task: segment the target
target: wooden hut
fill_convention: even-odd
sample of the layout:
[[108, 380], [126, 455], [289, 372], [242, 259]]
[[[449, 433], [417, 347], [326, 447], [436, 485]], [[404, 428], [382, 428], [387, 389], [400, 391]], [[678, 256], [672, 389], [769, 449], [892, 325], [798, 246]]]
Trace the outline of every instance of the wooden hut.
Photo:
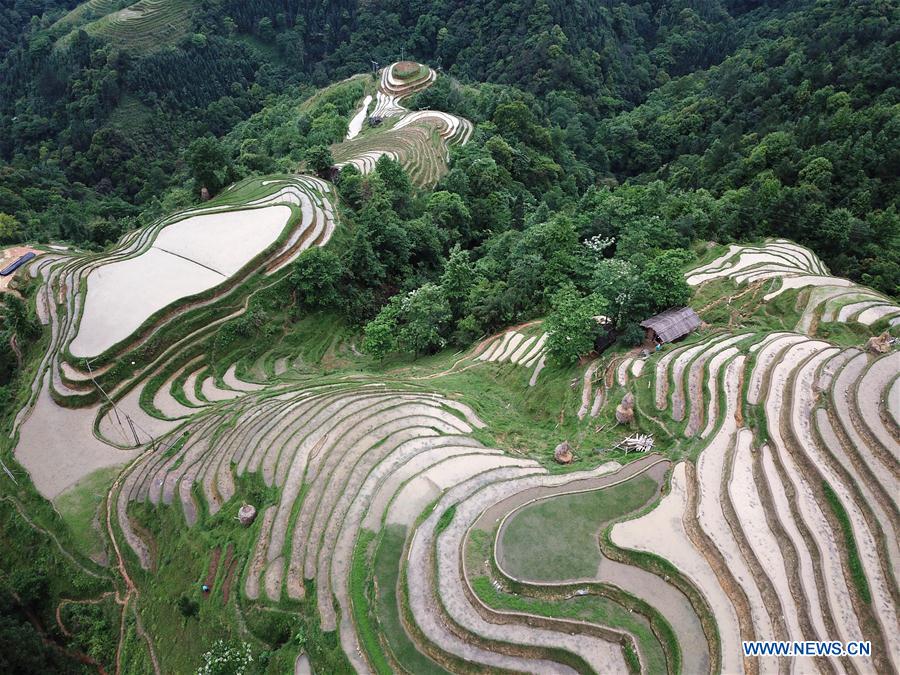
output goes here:
[[660, 344], [675, 341], [694, 331], [701, 326], [701, 321], [697, 314], [689, 307], [669, 309], [640, 323], [645, 330], [647, 340]]

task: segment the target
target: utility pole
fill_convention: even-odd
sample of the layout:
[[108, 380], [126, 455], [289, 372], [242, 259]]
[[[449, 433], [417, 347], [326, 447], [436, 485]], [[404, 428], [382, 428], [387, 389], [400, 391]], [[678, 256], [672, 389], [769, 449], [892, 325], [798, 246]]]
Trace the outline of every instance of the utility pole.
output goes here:
[[[93, 383], [101, 393], [112, 408], [116, 416], [117, 422], [122, 429], [124, 434], [124, 430], [116, 403], [112, 400], [95, 379], [91, 368], [90, 361], [86, 359], [85, 362], [88, 368], [90, 377]], [[139, 438], [135, 427], [140, 425], [136, 425], [128, 414], [123, 412], [126, 419], [129, 424], [135, 443], [135, 447], [140, 446]], [[142, 429], [152, 443], [155, 439], [151, 434]]]
[[130, 426], [135, 442], [135, 447], [139, 447], [140, 443], [138, 435], [135, 429], [135, 426], [132, 420], [129, 416], [125, 416]]
[[111, 405], [116, 416], [117, 422], [120, 426], [122, 425], [121, 420], [118, 413], [117, 407], [113, 401], [106, 395], [106, 393], [95, 379], [92, 372], [91, 365], [91, 361], [86, 358], [85, 363], [89, 371], [90, 377], [93, 383], [97, 388], [103, 395]]
[[18, 486], [18, 483], [12, 473], [2, 460], [0, 460], [0, 466], [8, 476], [12, 480], [14, 484]]

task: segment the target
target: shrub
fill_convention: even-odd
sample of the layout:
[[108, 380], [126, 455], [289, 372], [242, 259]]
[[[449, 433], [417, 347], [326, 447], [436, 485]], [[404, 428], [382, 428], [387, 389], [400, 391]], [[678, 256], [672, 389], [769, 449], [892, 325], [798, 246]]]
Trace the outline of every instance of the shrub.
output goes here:
[[199, 603], [186, 595], [181, 595], [177, 600], [176, 605], [180, 613], [185, 617], [194, 617], [198, 615], [199, 611]]

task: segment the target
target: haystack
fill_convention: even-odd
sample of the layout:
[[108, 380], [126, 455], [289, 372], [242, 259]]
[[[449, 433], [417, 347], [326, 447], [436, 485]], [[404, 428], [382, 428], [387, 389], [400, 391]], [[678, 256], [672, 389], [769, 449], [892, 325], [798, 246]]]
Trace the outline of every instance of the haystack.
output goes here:
[[634, 419], [634, 403], [635, 401], [633, 393], [627, 393], [623, 398], [621, 402], [616, 408], [615, 415], [617, 422], [621, 424], [631, 424]]
[[239, 510], [238, 514], [238, 518], [241, 524], [246, 527], [254, 522], [257, 512], [256, 508], [252, 505], [248, 504], [243, 504]]
[[869, 338], [866, 344], [866, 350], [872, 353], [883, 354], [887, 353], [891, 350], [892, 342], [891, 336], [887, 331], [878, 336], [874, 336]]
[[554, 457], [555, 461], [561, 464], [569, 464], [573, 461], [574, 457], [571, 447], [567, 440], [556, 446], [554, 453]]

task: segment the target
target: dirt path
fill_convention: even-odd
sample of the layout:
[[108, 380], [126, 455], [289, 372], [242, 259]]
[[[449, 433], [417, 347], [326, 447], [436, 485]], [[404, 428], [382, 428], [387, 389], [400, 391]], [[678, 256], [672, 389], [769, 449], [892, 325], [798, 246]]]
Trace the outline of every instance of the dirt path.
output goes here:
[[205, 585], [209, 588], [211, 593], [218, 571], [219, 561], [221, 554], [221, 547], [216, 547], [213, 551], [211, 557], [205, 581]]
[[16, 357], [17, 363], [17, 367], [21, 370], [23, 363], [23, 356], [20, 348], [18, 344], [17, 335], [13, 332], [9, 341], [10, 347], [14, 353]]
[[72, 633], [67, 628], [62, 620], [61, 613], [62, 608], [70, 604], [85, 604], [92, 605], [101, 603], [108, 597], [115, 596], [115, 591], [110, 591], [100, 595], [96, 598], [88, 599], [62, 599], [57, 606], [55, 613], [56, 622], [61, 632], [67, 637], [71, 637]]
[[[122, 674], [121, 653], [125, 635], [126, 611], [130, 602], [134, 602], [135, 629], [139, 636], [147, 642], [148, 650], [152, 663], [155, 675], [160, 675], [161, 671], [159, 663], [152, 640], [143, 627], [142, 621], [136, 607], [136, 603], [139, 597], [139, 593], [136, 586], [128, 574], [126, 565], [117, 540], [112, 522], [114, 496], [118, 490], [123, 479], [130, 471], [126, 470], [115, 481], [108, 492], [106, 501], [107, 507], [107, 532], [116, 556], [117, 567], [126, 587], [126, 593], [124, 597], [120, 598], [117, 591], [116, 601], [122, 605], [122, 609], [119, 640], [116, 651], [116, 675]], [[129, 469], [133, 469], [138, 462], [134, 462]]]
[[722, 302], [728, 304], [748, 294], [758, 292], [766, 281], [758, 281], [750, 284], [747, 289], [735, 295], [720, 297], [705, 306], [697, 311], [697, 315], [701, 315]]
[[45, 645], [54, 649], [64, 654], [68, 657], [82, 664], [95, 667], [100, 675], [106, 675], [106, 671], [100, 663], [88, 655], [80, 651], [68, 649], [51, 638], [45, 629], [38, 616], [30, 609], [25, 606], [17, 594], [12, 593], [13, 598], [22, 608], [29, 622], [39, 634], [41, 640]]

